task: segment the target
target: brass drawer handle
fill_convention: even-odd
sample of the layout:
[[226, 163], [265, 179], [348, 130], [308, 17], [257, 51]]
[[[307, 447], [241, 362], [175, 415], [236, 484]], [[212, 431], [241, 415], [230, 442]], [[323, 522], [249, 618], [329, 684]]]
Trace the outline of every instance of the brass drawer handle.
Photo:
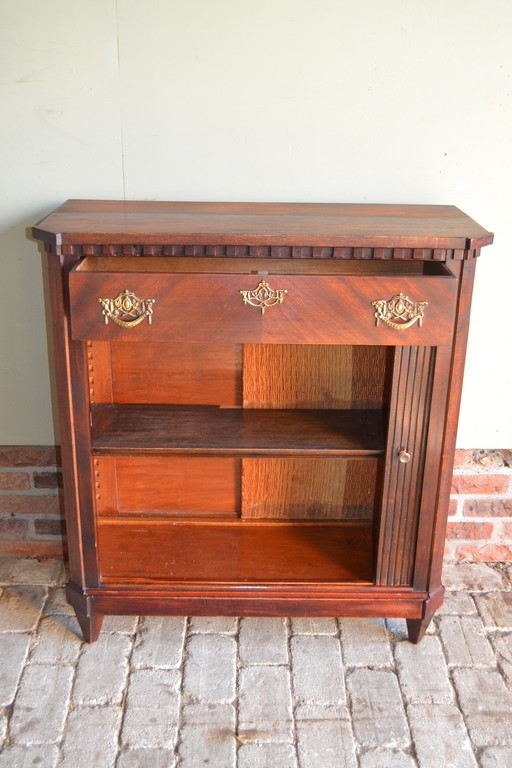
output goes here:
[[425, 308], [429, 302], [420, 301], [416, 302], [411, 300], [403, 294], [399, 293], [388, 301], [384, 300], [373, 301], [372, 304], [375, 308], [376, 327], [381, 320], [390, 327], [396, 330], [403, 330], [408, 328], [418, 321], [418, 325], [421, 327], [424, 316]]
[[405, 450], [401, 450], [398, 455], [398, 457], [399, 461], [403, 464], [408, 464], [411, 459], [411, 455]]
[[111, 320], [120, 326], [126, 328], [134, 327], [143, 321], [146, 316], [150, 325], [152, 321], [153, 304], [156, 302], [154, 298], [140, 299], [131, 291], [125, 289], [125, 291], [119, 293], [115, 299], [103, 298], [98, 298], [99, 303], [103, 306], [102, 313], [106, 324]]
[[239, 291], [243, 298], [244, 303], [261, 309], [262, 314], [264, 314], [266, 308], [270, 307], [282, 302], [287, 291], [282, 289], [273, 290], [266, 281], [262, 280], [257, 287], [257, 288], [251, 291], [243, 290]]

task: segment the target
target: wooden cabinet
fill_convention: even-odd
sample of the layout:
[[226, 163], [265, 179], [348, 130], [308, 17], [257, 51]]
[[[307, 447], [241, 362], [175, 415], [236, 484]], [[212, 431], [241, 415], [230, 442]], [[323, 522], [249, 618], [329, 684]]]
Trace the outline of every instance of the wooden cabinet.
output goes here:
[[69, 596], [87, 640], [96, 639], [104, 614], [350, 616], [405, 617], [411, 641], [418, 642], [442, 599], [441, 564], [474, 269], [481, 247], [492, 242], [493, 236], [456, 208], [444, 206], [158, 203], [69, 201], [32, 230], [47, 250], [58, 396], [70, 566]]

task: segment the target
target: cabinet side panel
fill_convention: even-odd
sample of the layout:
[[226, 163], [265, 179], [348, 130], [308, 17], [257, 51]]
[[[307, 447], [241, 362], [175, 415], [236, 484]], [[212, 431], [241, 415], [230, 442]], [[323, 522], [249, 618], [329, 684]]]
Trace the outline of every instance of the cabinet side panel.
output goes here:
[[112, 457], [95, 457], [93, 461], [94, 467], [95, 490], [96, 510], [98, 516], [117, 516], [118, 512], [117, 480], [116, 465], [116, 459]]
[[88, 363], [86, 348], [84, 343], [70, 340], [67, 290], [65, 286], [69, 272], [78, 259], [73, 255], [63, 255], [53, 246], [48, 246], [48, 273], [52, 322], [53, 351], [56, 373], [56, 381], [66, 517], [70, 576], [72, 582], [78, 586], [95, 586], [98, 582], [98, 568], [95, 541], [95, 524], [93, 490], [94, 486], [90, 439]]
[[87, 341], [86, 345], [87, 349], [87, 356], [89, 389], [90, 399], [91, 403], [113, 403], [112, 380], [111, 351], [111, 346], [109, 342], [99, 342]]
[[[381, 512], [376, 572], [376, 583], [383, 585], [410, 584], [412, 580], [420, 500], [420, 492], [425, 460], [425, 450], [435, 359], [435, 349], [427, 347], [405, 347], [396, 348], [390, 409], [390, 427], [386, 452], [386, 468], [383, 484], [383, 500]], [[400, 452], [408, 453], [411, 459], [403, 464], [399, 459]]]
[[[455, 324], [456, 332], [452, 350], [447, 350], [444, 368], [440, 373], [439, 414], [438, 419], [442, 424], [443, 432], [438, 495], [436, 503], [431, 506], [436, 510], [431, 516], [422, 515], [422, 523], [419, 533], [418, 573], [414, 585], [416, 589], [427, 588], [433, 590], [441, 583], [441, 579], [449, 502], [455, 448], [467, 343], [469, 329], [472, 294], [476, 265], [476, 260], [470, 259], [460, 263], [459, 272], [459, 290]], [[455, 271], [456, 265], [452, 263], [449, 267]], [[437, 429], [441, 432], [441, 424]]]

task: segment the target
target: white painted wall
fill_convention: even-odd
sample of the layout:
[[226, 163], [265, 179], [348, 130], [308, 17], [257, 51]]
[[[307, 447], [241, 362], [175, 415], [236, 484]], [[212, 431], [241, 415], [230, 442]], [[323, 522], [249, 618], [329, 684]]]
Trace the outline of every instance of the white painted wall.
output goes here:
[[0, 272], [1, 310], [0, 444], [50, 444], [53, 440], [40, 259], [36, 245], [27, 238], [24, 230], [69, 197], [149, 199], [454, 203], [496, 234], [496, 245], [485, 249], [479, 262], [458, 444], [460, 448], [512, 447], [510, 331], [511, 260], [506, 244], [511, 237], [512, 187], [511, 137], [512, 3], [506, 0], [270, 0], [100, 0], [21, 0], [3, 4], [0, 37], [1, 106], [0, 135], [2, 202], [0, 213]]

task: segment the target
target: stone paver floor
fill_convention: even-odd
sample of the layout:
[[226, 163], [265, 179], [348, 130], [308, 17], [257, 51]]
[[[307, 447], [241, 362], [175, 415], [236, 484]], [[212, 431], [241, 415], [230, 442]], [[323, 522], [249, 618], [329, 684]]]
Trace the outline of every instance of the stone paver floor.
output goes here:
[[398, 620], [244, 618], [166, 618], [106, 617], [99, 641], [89, 646], [77, 638], [78, 625], [63, 596], [64, 569], [60, 561], [0, 557], [0, 768], [232, 768], [512, 768], [512, 568], [472, 563], [446, 567], [447, 599], [419, 647], [405, 641], [405, 622]]

